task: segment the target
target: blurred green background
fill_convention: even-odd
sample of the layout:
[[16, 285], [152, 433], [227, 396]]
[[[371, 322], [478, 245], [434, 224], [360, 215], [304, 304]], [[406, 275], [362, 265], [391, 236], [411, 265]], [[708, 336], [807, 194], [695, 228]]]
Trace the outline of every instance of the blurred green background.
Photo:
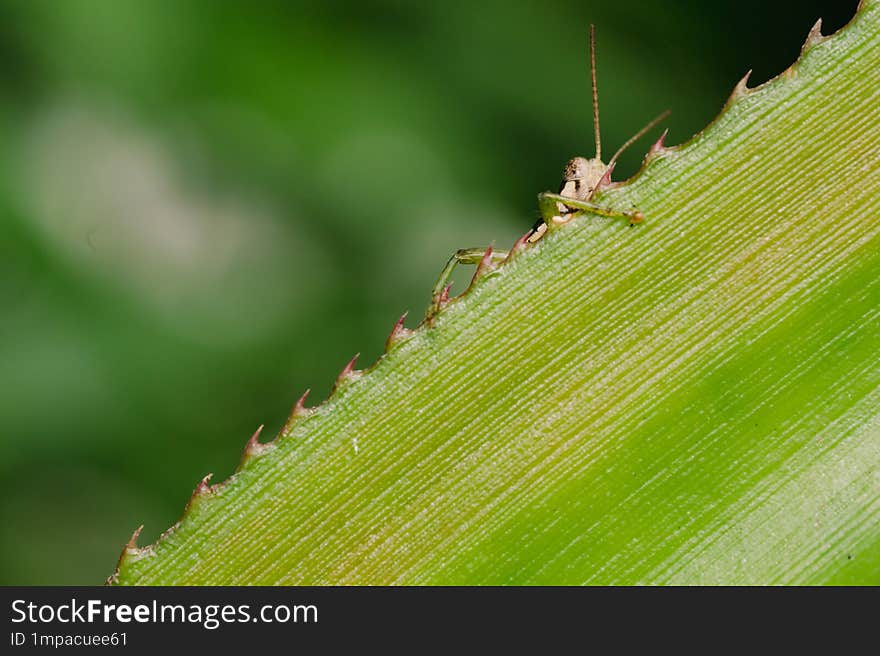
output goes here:
[[[681, 143], [713, 118], [744, 71], [753, 68], [752, 84], [765, 81], [791, 64], [816, 17], [824, 17], [826, 34], [846, 23], [857, 2], [661, 1], [449, 2], [215, 2], [211, 0], [20, 0], [0, 4], [0, 584], [90, 584], [104, 581], [133, 528], [144, 522], [143, 545], [177, 520], [196, 482], [209, 471], [220, 481], [233, 471], [245, 441], [260, 423], [274, 436], [296, 397], [311, 386], [313, 402], [325, 398], [340, 367], [357, 351], [364, 366], [377, 359], [394, 320], [407, 308], [415, 326], [428, 302], [430, 287], [449, 254], [457, 247], [511, 243], [536, 220], [535, 194], [558, 186], [562, 165], [573, 154], [592, 155], [586, 26], [596, 22], [603, 135], [606, 154], [665, 107], [673, 110], [667, 144]], [[620, 161], [615, 179], [632, 175], [649, 143], [647, 139]]]

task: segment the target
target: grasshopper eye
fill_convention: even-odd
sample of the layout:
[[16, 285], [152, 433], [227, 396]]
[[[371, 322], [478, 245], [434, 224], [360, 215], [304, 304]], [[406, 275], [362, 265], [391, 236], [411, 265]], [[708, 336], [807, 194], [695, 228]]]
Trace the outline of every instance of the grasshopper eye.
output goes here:
[[588, 161], [582, 157], [573, 157], [566, 165], [563, 176], [565, 181], [574, 181], [582, 179], [586, 176], [586, 172], [588, 165]]

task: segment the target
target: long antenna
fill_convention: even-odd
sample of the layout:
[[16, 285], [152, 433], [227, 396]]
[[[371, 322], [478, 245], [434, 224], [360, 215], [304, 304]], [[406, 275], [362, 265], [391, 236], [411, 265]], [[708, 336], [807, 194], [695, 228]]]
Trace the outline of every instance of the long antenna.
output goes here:
[[595, 28], [594, 24], [590, 24], [590, 55], [593, 116], [596, 152], [595, 158], [601, 161], [601, 145], [599, 115], [596, 56], [595, 51]]
[[662, 113], [653, 119], [630, 138], [615, 152], [608, 164], [609, 167], [614, 164], [620, 155], [631, 145], [659, 123], [668, 117], [672, 111], [667, 110]]

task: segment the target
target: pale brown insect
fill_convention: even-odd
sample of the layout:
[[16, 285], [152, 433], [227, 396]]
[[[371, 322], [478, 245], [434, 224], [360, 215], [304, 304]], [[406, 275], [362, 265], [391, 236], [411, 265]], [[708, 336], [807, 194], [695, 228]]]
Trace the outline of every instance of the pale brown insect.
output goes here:
[[[590, 24], [590, 63], [594, 133], [596, 149], [594, 158], [576, 156], [569, 160], [564, 169], [562, 182], [558, 193], [543, 192], [538, 195], [538, 205], [541, 217], [526, 237], [527, 243], [534, 243], [541, 239], [550, 228], [569, 222], [575, 215], [585, 212], [604, 216], [628, 218], [631, 224], [640, 223], [644, 218], [640, 210], [622, 211], [593, 204], [592, 199], [598, 189], [610, 182], [610, 175], [620, 155], [631, 145], [669, 115], [668, 109], [652, 120], [629, 139], [616, 151], [607, 164], [602, 161], [596, 65], [595, 28]], [[494, 264], [508, 258], [508, 251], [495, 251], [485, 248], [466, 248], [454, 253], [442, 271], [433, 289], [432, 302], [427, 314], [429, 319], [439, 311], [444, 295], [448, 289], [447, 283], [455, 267], [459, 264], [480, 264], [486, 257]]]

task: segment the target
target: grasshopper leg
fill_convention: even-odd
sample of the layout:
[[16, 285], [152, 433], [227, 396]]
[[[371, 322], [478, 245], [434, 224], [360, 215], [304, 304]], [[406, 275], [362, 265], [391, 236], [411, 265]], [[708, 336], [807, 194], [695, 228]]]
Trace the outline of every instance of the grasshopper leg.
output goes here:
[[[479, 264], [486, 254], [487, 248], [467, 248], [456, 251], [450, 258], [440, 274], [432, 292], [432, 300], [427, 313], [429, 319], [439, 313], [442, 297], [453, 271], [458, 264]], [[507, 251], [493, 251], [491, 255], [492, 264], [502, 262], [508, 255]]]
[[559, 203], [569, 208], [609, 217], [626, 217], [632, 224], [641, 223], [644, 219], [640, 210], [623, 211], [597, 205], [590, 202], [573, 199], [557, 194], [549, 192], [544, 192], [538, 195], [540, 213], [544, 221], [549, 227], [566, 221], [571, 217], [560, 216]]

